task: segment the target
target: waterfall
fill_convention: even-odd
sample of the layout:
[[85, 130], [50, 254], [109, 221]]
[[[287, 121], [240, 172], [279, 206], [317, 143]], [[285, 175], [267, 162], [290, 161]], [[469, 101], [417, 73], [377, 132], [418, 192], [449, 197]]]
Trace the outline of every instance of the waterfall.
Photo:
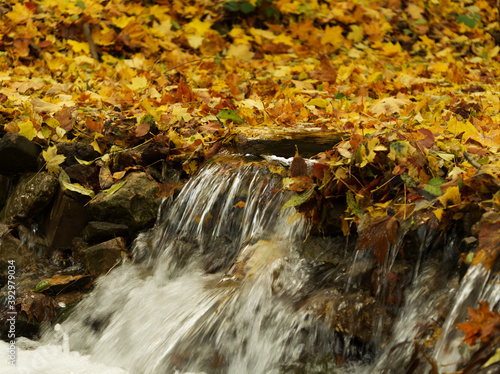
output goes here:
[[[464, 357], [461, 347], [463, 333], [455, 327], [467, 319], [467, 307], [477, 307], [477, 300], [487, 300], [492, 307], [500, 302], [499, 276], [479, 265], [471, 267], [461, 280], [454, 266], [443, 265], [435, 254], [428, 255], [437, 234], [424, 225], [415, 230], [416, 243], [414, 252], [403, 268], [399, 259], [409, 231], [408, 225], [400, 229], [397, 241], [390, 246], [384, 264], [377, 264], [372, 250], [356, 251], [341, 238], [334, 240], [325, 239], [326, 253], [339, 255], [342, 259], [323, 263], [316, 254], [311, 258], [303, 253], [308, 242], [309, 222], [293, 208], [281, 209], [293, 194], [282, 190], [283, 169], [271, 160], [263, 163], [236, 157], [205, 165], [183, 188], [177, 198], [163, 201], [154, 229], [139, 234], [133, 245], [131, 259], [96, 281], [95, 289], [84, 298], [66, 321], [45, 333], [41, 343], [19, 342], [19, 367], [0, 369], [13, 374], [38, 373], [179, 374], [183, 373], [228, 374], [331, 373], [379, 373], [452, 372]], [[454, 235], [442, 253], [443, 258], [454, 252], [457, 239]], [[437, 335], [432, 347], [424, 347], [419, 337]], [[393, 279], [405, 285], [393, 295]], [[439, 331], [435, 321], [444, 321]]]

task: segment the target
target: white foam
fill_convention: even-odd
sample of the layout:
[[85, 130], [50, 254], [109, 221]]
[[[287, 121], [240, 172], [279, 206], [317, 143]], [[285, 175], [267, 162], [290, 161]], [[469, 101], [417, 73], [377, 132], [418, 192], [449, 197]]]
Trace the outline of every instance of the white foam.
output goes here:
[[[17, 348], [16, 366], [9, 365], [8, 360], [8, 355], [9, 343], [0, 340], [0, 373], [9, 374], [94, 374], [129, 374], [129, 372], [120, 368], [110, 367], [100, 363], [92, 362], [89, 356], [82, 355], [77, 352], [63, 352], [62, 346], [56, 345], [47, 345], [39, 346], [35, 341], [30, 345], [20, 339], [19, 344], [16, 344]], [[24, 347], [33, 349], [24, 349]]]

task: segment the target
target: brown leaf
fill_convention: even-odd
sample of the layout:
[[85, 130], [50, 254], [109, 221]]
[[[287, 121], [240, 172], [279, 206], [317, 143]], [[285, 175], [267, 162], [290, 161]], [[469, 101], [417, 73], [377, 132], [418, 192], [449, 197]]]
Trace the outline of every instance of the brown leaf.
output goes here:
[[480, 306], [478, 309], [468, 308], [469, 322], [465, 322], [457, 326], [457, 328], [462, 330], [467, 334], [463, 340], [463, 341], [472, 346], [480, 339], [484, 344], [500, 333], [500, 314], [496, 311], [491, 311], [489, 307], [489, 303], [486, 301], [479, 302]]
[[306, 175], [298, 175], [300, 176], [292, 177], [293, 183], [289, 185], [287, 189], [293, 191], [298, 192], [302, 192], [309, 189], [313, 186], [313, 183], [312, 178]]
[[313, 70], [308, 73], [311, 78], [316, 79], [323, 82], [335, 83], [337, 76], [337, 69], [333, 67], [327, 55], [323, 53], [319, 53], [318, 59], [320, 62], [320, 69]]
[[19, 312], [25, 312], [28, 318], [28, 322], [34, 319], [37, 321], [50, 321], [55, 314], [55, 302], [53, 298], [49, 296], [45, 295], [41, 293], [35, 293], [31, 291], [20, 296], [20, 304], [16, 305], [20, 309]]
[[54, 114], [54, 118], [58, 121], [61, 127], [62, 128], [67, 132], [69, 132], [73, 127], [75, 123], [75, 119], [74, 119], [72, 114], [74, 109], [73, 107], [65, 107], [58, 111]]
[[99, 182], [101, 189], [106, 189], [108, 188], [114, 183], [112, 174], [108, 166], [105, 165], [100, 168], [99, 175]]
[[291, 177], [305, 176], [308, 174], [307, 165], [304, 159], [299, 155], [298, 151], [297, 151], [292, 161], [289, 172]]
[[422, 128], [418, 130], [418, 131], [425, 136], [427, 136], [423, 139], [418, 141], [417, 143], [423, 147], [426, 148], [431, 148], [434, 143], [434, 135], [430, 130], [423, 128]]
[[141, 137], [145, 135], [149, 132], [150, 128], [150, 124], [147, 122], [141, 122], [137, 127], [135, 131], [135, 135], [138, 137]]
[[494, 222], [496, 223], [487, 224], [483, 226], [479, 233], [479, 241], [478, 248], [473, 260], [472, 265], [477, 265], [480, 263], [482, 263], [486, 269], [490, 269], [495, 263], [497, 259], [500, 254], [500, 222]]
[[364, 229], [358, 240], [356, 250], [368, 250], [374, 247], [374, 253], [379, 263], [383, 263], [390, 245], [391, 244], [395, 244], [397, 239], [399, 224], [396, 218], [392, 216], [385, 216], [375, 220], [374, 223]]
[[220, 150], [222, 146], [222, 143], [223, 142], [219, 141], [215, 143], [205, 152], [205, 160], [208, 160], [215, 156]]

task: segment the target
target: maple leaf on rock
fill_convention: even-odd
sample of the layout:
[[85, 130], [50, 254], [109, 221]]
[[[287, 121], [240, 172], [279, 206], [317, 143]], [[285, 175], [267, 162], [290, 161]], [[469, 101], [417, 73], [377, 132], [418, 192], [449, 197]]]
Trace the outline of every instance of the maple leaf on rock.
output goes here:
[[46, 167], [49, 172], [58, 174], [57, 173], [62, 169], [59, 165], [65, 161], [66, 157], [63, 155], [57, 154], [57, 148], [56, 146], [52, 146], [47, 149], [48, 150], [41, 153], [43, 157], [46, 162]]

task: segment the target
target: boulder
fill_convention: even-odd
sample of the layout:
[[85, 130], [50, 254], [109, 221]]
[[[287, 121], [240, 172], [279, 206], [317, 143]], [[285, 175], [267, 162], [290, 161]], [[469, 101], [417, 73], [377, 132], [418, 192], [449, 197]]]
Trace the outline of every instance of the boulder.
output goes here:
[[125, 237], [129, 235], [130, 230], [128, 226], [123, 224], [118, 224], [106, 222], [90, 221], [81, 233], [82, 238], [89, 243], [101, 242], [107, 240], [117, 237]]
[[105, 274], [114, 266], [119, 262], [122, 256], [122, 252], [126, 252], [126, 243], [124, 239], [120, 237], [113, 239], [88, 248], [82, 251], [86, 264], [88, 272], [94, 277]]
[[8, 132], [0, 139], [0, 174], [14, 174], [38, 170], [38, 166], [37, 161], [38, 157], [41, 152], [41, 147], [18, 133]]
[[91, 198], [83, 196], [77, 199], [60, 190], [57, 194], [49, 214], [42, 227], [47, 239], [47, 243], [54, 248], [61, 248], [71, 246], [72, 240], [79, 235], [82, 230], [91, 218], [85, 205]]
[[149, 224], [152, 224], [155, 220], [160, 202], [160, 198], [157, 195], [159, 190], [157, 182], [150, 180], [143, 171], [138, 173], [132, 173], [126, 176], [124, 185], [123, 185], [113, 193], [100, 192], [89, 204], [90, 213], [94, 220], [123, 224], [128, 226], [131, 230], [135, 231], [144, 228]]
[[5, 205], [6, 201], [7, 201], [11, 178], [7, 176], [1, 175], [0, 176], [0, 211]]
[[8, 198], [6, 204], [0, 214], [0, 221], [8, 224], [17, 223], [32, 218], [41, 212], [52, 200], [58, 188], [59, 184], [58, 179], [52, 174], [45, 172], [41, 172], [36, 174], [31, 173], [23, 175], [19, 180], [13, 192]]

